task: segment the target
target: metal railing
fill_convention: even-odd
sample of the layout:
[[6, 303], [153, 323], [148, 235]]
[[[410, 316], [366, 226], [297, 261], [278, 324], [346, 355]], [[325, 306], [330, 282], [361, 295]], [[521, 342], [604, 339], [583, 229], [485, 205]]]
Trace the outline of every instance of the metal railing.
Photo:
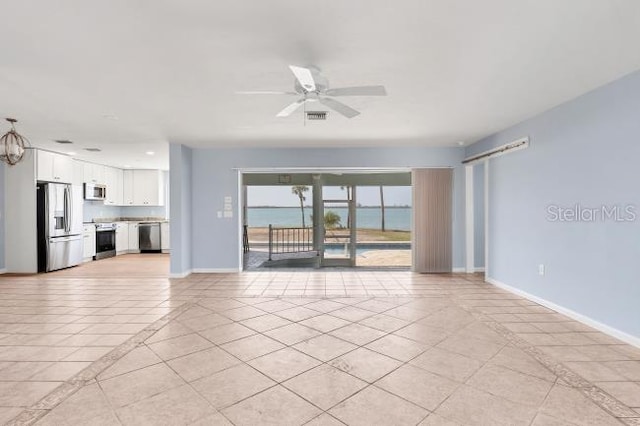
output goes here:
[[243, 225], [243, 252], [246, 253], [250, 251], [249, 239], [248, 234], [248, 225]]
[[313, 241], [313, 233], [311, 227], [293, 227], [279, 228], [273, 227], [270, 223], [269, 228], [269, 256], [268, 260], [271, 261], [273, 254], [298, 253], [315, 251]]

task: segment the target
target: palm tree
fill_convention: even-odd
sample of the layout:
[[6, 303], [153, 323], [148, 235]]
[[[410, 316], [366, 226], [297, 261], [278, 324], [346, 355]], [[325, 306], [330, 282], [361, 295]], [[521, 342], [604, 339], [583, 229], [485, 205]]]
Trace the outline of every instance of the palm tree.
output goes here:
[[302, 222], [302, 228], [306, 227], [305, 223], [304, 206], [304, 202], [306, 199], [304, 193], [308, 191], [310, 187], [302, 185], [297, 185], [292, 187], [292, 192], [293, 194], [298, 196], [300, 203]]
[[381, 184], [379, 188], [380, 195], [381, 215], [381, 231], [385, 233], [385, 208], [383, 191], [383, 187]]
[[324, 217], [324, 224], [326, 229], [332, 229], [340, 226], [341, 218], [338, 214], [333, 211], [326, 211]]

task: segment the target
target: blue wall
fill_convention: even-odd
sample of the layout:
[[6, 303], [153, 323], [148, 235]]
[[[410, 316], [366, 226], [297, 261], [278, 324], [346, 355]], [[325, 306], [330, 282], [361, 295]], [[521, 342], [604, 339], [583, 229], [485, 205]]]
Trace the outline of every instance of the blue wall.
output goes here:
[[[467, 149], [468, 156], [525, 136], [530, 136], [530, 148], [489, 160], [489, 277], [493, 279], [569, 309], [632, 336], [640, 336], [640, 261], [640, 221], [616, 222], [612, 220], [589, 222], [554, 222], [549, 220], [547, 208], [551, 205], [592, 207], [637, 204], [640, 198], [640, 169], [637, 163], [640, 156], [640, 72], [636, 72], [538, 116], [482, 140]], [[546, 265], [546, 274], [542, 277], [538, 272], [538, 264]]]
[[[189, 205], [192, 222], [191, 239], [191, 269], [239, 269], [239, 246], [238, 177], [236, 168], [299, 167], [317, 168], [322, 167], [439, 167], [448, 166], [455, 167], [454, 180], [454, 201], [453, 236], [454, 242], [453, 265], [458, 268], [464, 266], [464, 178], [461, 163], [465, 149], [457, 148], [416, 148], [274, 149], [193, 149], [191, 160], [192, 201]], [[182, 186], [189, 165], [184, 161], [186, 148], [180, 145], [171, 144], [171, 181], [172, 203], [171, 207], [172, 231], [172, 256], [176, 253], [176, 244], [185, 244], [186, 236], [180, 242], [178, 234], [187, 230], [186, 224], [181, 231], [175, 230], [176, 214], [184, 215], [189, 213], [181, 209], [175, 192]], [[223, 210], [225, 195], [233, 198], [233, 218], [218, 219], [215, 212]], [[187, 272], [187, 259], [172, 259], [172, 274]], [[177, 172], [176, 167], [181, 167], [183, 172]], [[191, 196], [187, 193], [183, 200]]]
[[473, 166], [474, 172], [474, 264], [475, 268], [484, 268], [485, 256], [485, 240], [484, 236], [485, 230], [485, 214], [484, 191], [485, 187], [484, 180], [484, 163], [480, 163]]
[[[170, 208], [171, 224], [170, 231], [171, 249], [170, 269], [172, 274], [187, 274], [192, 268], [192, 216], [191, 212], [192, 206], [192, 152], [190, 148], [176, 144], [170, 144], [170, 186], [171, 199]], [[207, 223], [202, 223], [202, 227], [207, 227]], [[203, 250], [210, 250], [206, 245]]]

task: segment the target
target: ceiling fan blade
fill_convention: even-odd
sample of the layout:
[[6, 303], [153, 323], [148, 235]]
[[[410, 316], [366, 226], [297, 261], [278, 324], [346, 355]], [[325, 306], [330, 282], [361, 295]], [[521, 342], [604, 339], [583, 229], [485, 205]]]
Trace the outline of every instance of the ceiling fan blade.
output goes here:
[[238, 91], [234, 93], [236, 94], [243, 95], [297, 95], [299, 94], [294, 92], [276, 91]]
[[348, 118], [352, 118], [360, 114], [358, 111], [340, 102], [330, 98], [318, 98], [319, 102], [344, 116]]
[[287, 117], [289, 116], [307, 101], [303, 98], [298, 100], [291, 104], [286, 107], [275, 116], [279, 117]]
[[381, 85], [377, 85], [373, 86], [363, 86], [351, 87], [328, 89], [324, 94], [331, 96], [386, 96], [387, 94], [385, 87]]
[[309, 69], [292, 65], [289, 66], [289, 67], [302, 87], [306, 90], [311, 92], [316, 91], [315, 81], [311, 72]]

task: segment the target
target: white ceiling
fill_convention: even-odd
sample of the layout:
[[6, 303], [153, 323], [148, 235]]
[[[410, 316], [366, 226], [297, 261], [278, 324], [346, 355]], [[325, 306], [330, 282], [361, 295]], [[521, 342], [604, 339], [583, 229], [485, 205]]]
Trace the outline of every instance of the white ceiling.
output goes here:
[[[168, 167], [168, 141], [197, 146], [347, 146], [410, 145], [453, 146], [459, 141], [472, 142], [640, 68], [640, 2], [634, 0], [341, 0], [314, 2], [302, 0], [111, 0], [107, 1], [69, 0], [1, 0], [0, 115], [19, 118], [19, 129], [37, 146], [63, 151], [77, 151], [81, 157], [119, 166]], [[289, 118], [275, 118], [275, 114], [294, 99], [283, 96], [240, 96], [233, 92], [251, 90], [290, 90], [294, 87], [288, 64], [319, 66], [332, 86], [385, 84], [389, 97], [340, 99], [363, 113], [351, 121], [333, 113], [327, 121], [303, 124], [301, 110]], [[71, 139], [76, 145], [70, 149], [53, 143], [52, 139]], [[101, 154], [85, 155], [81, 148], [102, 147]]]

